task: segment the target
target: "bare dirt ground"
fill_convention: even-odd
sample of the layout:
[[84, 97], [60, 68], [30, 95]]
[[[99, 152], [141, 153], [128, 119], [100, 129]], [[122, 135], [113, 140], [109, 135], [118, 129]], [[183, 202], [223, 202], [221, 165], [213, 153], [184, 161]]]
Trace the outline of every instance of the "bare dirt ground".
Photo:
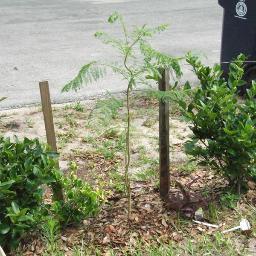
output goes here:
[[[252, 255], [256, 251], [255, 228], [255, 186], [251, 186], [247, 194], [238, 201], [234, 202], [235, 208], [227, 208], [221, 204], [226, 185], [225, 180], [217, 176], [208, 168], [203, 168], [189, 162], [183, 148], [184, 143], [191, 133], [187, 124], [182, 118], [177, 107], [171, 104], [170, 118], [171, 150], [171, 193], [180, 193], [175, 181], [179, 181], [192, 194], [198, 195], [206, 201], [202, 206], [205, 217], [209, 222], [220, 225], [218, 229], [205, 227], [184, 219], [162, 202], [159, 197], [158, 182], [158, 102], [144, 93], [134, 95], [132, 101], [132, 159], [131, 170], [133, 207], [132, 214], [132, 220], [128, 222], [126, 216], [126, 198], [124, 194], [123, 173], [125, 139], [124, 135], [126, 115], [123, 96], [107, 98], [62, 105], [53, 105], [54, 115], [61, 167], [64, 172], [68, 172], [70, 160], [78, 165], [78, 175], [93, 186], [104, 191], [106, 201], [98, 216], [84, 221], [81, 225], [65, 228], [62, 232], [59, 242], [59, 250], [68, 256], [74, 255], [74, 248], [83, 246], [83, 255], [126, 255], [134, 255], [130, 249], [136, 246], [138, 241], [148, 244], [154, 243], [161, 244], [167, 244], [171, 241], [178, 251], [176, 255], [191, 255], [187, 247], [190, 242], [197, 255], [205, 255], [205, 241], [211, 241], [214, 245], [214, 255]], [[12, 136], [38, 138], [45, 143], [45, 135], [43, 119], [40, 107], [35, 107], [4, 111], [0, 112], [0, 131], [5, 136]], [[25, 242], [21, 248], [21, 255], [52, 255], [46, 253], [47, 249], [42, 239], [36, 237]], [[247, 218], [253, 226], [251, 234], [244, 235], [239, 232], [220, 236], [219, 231], [235, 226], [239, 222], [241, 217]], [[221, 236], [221, 242], [217, 239]], [[99, 254], [95, 253], [98, 249]]]

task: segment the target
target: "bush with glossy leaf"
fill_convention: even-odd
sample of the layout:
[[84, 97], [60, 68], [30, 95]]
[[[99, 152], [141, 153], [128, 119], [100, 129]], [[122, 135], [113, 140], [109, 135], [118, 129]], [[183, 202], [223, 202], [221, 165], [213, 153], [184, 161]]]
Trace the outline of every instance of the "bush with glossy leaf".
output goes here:
[[91, 186], [79, 178], [78, 178], [76, 174], [77, 170], [77, 165], [73, 162], [71, 162], [70, 167], [70, 174], [61, 177], [61, 182], [63, 189], [65, 201], [56, 201], [51, 204], [50, 210], [53, 215], [55, 219], [59, 220], [60, 223], [64, 225], [78, 223], [86, 218], [94, 215], [98, 212], [103, 199], [102, 192], [97, 189], [92, 190]]
[[25, 138], [23, 142], [17, 139], [13, 143], [10, 139], [0, 138], [0, 210], [0, 244], [5, 245], [16, 246], [23, 235], [33, 224], [34, 221], [32, 212], [42, 204], [43, 200], [43, 191], [42, 184], [51, 184], [54, 180], [55, 160], [50, 156], [45, 147], [40, 144], [38, 140], [30, 140]]
[[252, 87], [248, 90], [244, 100], [239, 100], [237, 94], [238, 88], [245, 83], [242, 79], [244, 72], [243, 68], [245, 57], [241, 55], [230, 65], [230, 69], [228, 81], [222, 78], [222, 72], [219, 64], [211, 68], [203, 65], [198, 58], [189, 54], [187, 57], [187, 61], [192, 67], [200, 82], [200, 86], [195, 89], [191, 95], [191, 99], [189, 104], [180, 98], [179, 102], [184, 114], [190, 123], [193, 134], [191, 138], [186, 144], [186, 149], [187, 153], [193, 156], [195, 160], [200, 160], [201, 164], [208, 165], [229, 179], [231, 186], [237, 185], [240, 193], [240, 185], [249, 178], [256, 175], [256, 131], [255, 127], [256, 123], [256, 104], [255, 100], [256, 92], [256, 83], [253, 83]]
[[[0, 137], [0, 228], [0, 245], [7, 250], [14, 248], [18, 245], [21, 239], [32, 231], [38, 228], [49, 216], [55, 218], [57, 222], [67, 224], [80, 221], [87, 217], [97, 212], [100, 204], [100, 192], [94, 192], [90, 186], [74, 175], [67, 176], [63, 176], [56, 167], [56, 156], [45, 146], [40, 144], [38, 140], [30, 140], [26, 138], [20, 142], [17, 138], [14, 142], [7, 138]], [[44, 203], [44, 189], [48, 187], [52, 187], [57, 183], [63, 187], [63, 192], [65, 197], [65, 201], [54, 201], [50, 204]]]

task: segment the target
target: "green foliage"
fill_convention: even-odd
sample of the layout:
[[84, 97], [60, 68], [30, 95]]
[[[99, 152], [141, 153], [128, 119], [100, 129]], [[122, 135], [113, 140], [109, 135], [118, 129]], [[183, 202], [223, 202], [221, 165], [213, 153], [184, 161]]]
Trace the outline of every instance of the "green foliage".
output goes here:
[[85, 110], [85, 108], [83, 104], [79, 101], [76, 102], [72, 104], [69, 104], [65, 105], [64, 110], [67, 110], [72, 109], [78, 112], [84, 112]]
[[86, 85], [93, 82], [98, 80], [104, 76], [105, 70], [104, 68], [99, 68], [101, 67], [96, 66], [96, 62], [90, 62], [82, 67], [77, 76], [71, 81], [63, 87], [62, 91], [65, 92], [72, 90], [76, 91], [80, 89], [82, 84], [84, 84]]
[[123, 101], [111, 95], [110, 96], [109, 98], [97, 100], [95, 107], [90, 114], [90, 117], [89, 124], [94, 126], [95, 128], [104, 127], [104, 128], [109, 125], [112, 119], [116, 119], [118, 114], [118, 110], [122, 107], [123, 107]]
[[[14, 142], [7, 138], [0, 138], [0, 213], [0, 245], [7, 250], [9, 250], [17, 246], [22, 238], [27, 235], [33, 230], [38, 229], [38, 224], [53, 216], [57, 222], [68, 224], [78, 222], [89, 216], [96, 213], [99, 208], [101, 197], [101, 193], [97, 191], [95, 193], [90, 186], [78, 178], [73, 172], [68, 176], [63, 176], [56, 167], [56, 158], [55, 154], [51, 153], [46, 146], [40, 144], [38, 140], [30, 140], [26, 138], [21, 141], [17, 139]], [[44, 190], [47, 186], [52, 187], [59, 183], [63, 188], [65, 201], [54, 201], [51, 205], [44, 203]]]
[[152, 28], [145, 25], [140, 27], [136, 27], [131, 31], [128, 30], [123, 18], [119, 13], [115, 12], [109, 17], [108, 22], [111, 24], [119, 24], [123, 33], [124, 38], [116, 38], [104, 32], [100, 31], [95, 33], [95, 37], [101, 40], [105, 44], [112, 46], [123, 59], [122, 63], [100, 62], [93, 61], [83, 66], [76, 77], [66, 85], [64, 86], [63, 91], [78, 90], [83, 86], [98, 80], [104, 76], [106, 72], [106, 69], [110, 69], [115, 73], [121, 75], [124, 80], [127, 80], [131, 87], [137, 86], [139, 84], [151, 85], [148, 80], [158, 81], [161, 76], [159, 69], [164, 68], [170, 69], [175, 77], [180, 77], [182, 73], [179, 63], [180, 58], [173, 57], [156, 50], [151, 46], [148, 40], [157, 34], [164, 31], [169, 27], [165, 24]]
[[[120, 133], [119, 136], [114, 139], [112, 138], [104, 140], [101, 144], [96, 144], [95, 146], [98, 153], [102, 154], [105, 158], [106, 159], [113, 159], [115, 156], [117, 152], [124, 152], [125, 148], [125, 135], [124, 133]], [[106, 136], [106, 135], [104, 132], [104, 136]]]
[[158, 174], [156, 170], [155, 169], [147, 168], [148, 169], [144, 169], [144, 170], [134, 174], [136, 180], [141, 181], [153, 181], [151, 180], [155, 181], [158, 177]]
[[79, 102], [77, 102], [73, 105], [73, 109], [78, 112], [84, 112], [85, 108], [84, 110], [84, 106], [80, 103], [82, 102], [77, 101]]
[[110, 172], [109, 177], [110, 175], [110, 185], [111, 189], [115, 190], [118, 193], [124, 193], [125, 191], [125, 187], [123, 175], [118, 171], [119, 170], [114, 169]]
[[76, 176], [77, 167], [75, 163], [71, 163], [70, 167], [71, 171], [69, 175], [65, 176], [61, 176], [60, 179], [63, 189], [64, 193], [65, 201], [55, 201], [51, 206], [51, 211], [55, 218], [61, 223], [65, 225], [70, 224], [78, 223], [86, 218], [94, 215], [98, 212], [103, 196], [101, 192], [97, 190], [93, 191], [90, 185], [89, 185]]
[[33, 211], [39, 207], [43, 201], [43, 191], [42, 184], [51, 184], [54, 180], [55, 162], [52, 156], [48, 153], [46, 148], [40, 144], [38, 140], [30, 140], [26, 138], [22, 142], [17, 139], [14, 143], [9, 139], [0, 138], [0, 192], [0, 206], [1, 210], [0, 215], [0, 243], [3, 247], [7, 245], [11, 247], [15, 246], [19, 243], [19, 239], [27, 232], [34, 222], [33, 215]]
[[182, 172], [190, 174], [193, 172], [197, 169], [197, 165], [194, 161], [190, 162], [192, 161], [189, 161], [184, 163], [178, 168], [180, 168]]
[[227, 207], [233, 209], [235, 209], [237, 205], [238, 200], [239, 202], [240, 197], [239, 195], [232, 193], [228, 192], [224, 194], [223, 194], [220, 199], [220, 201], [222, 205], [222, 206]]
[[46, 217], [43, 224], [41, 226], [42, 234], [43, 238], [46, 248], [45, 252], [44, 252], [43, 256], [53, 255], [57, 256], [62, 256], [63, 254], [60, 250], [60, 244], [58, 240], [59, 240], [61, 228], [60, 230], [60, 223], [56, 220], [50, 217]]
[[229, 78], [227, 82], [222, 78], [222, 72], [219, 64], [211, 68], [203, 65], [198, 58], [189, 54], [187, 57], [187, 61], [192, 67], [200, 82], [200, 86], [195, 89], [190, 95], [190, 103], [185, 102], [181, 96], [178, 101], [186, 118], [190, 122], [193, 135], [190, 140], [186, 143], [186, 150], [195, 160], [199, 159], [201, 164], [208, 165], [229, 179], [231, 185], [238, 185], [239, 192], [241, 183], [251, 176], [255, 176], [256, 164], [256, 149], [255, 151], [256, 141], [255, 116], [256, 106], [255, 100], [256, 92], [256, 82], [252, 86], [248, 91], [244, 101], [238, 100], [237, 93], [239, 86], [244, 84], [242, 79], [243, 75], [244, 56], [240, 55], [230, 66]]
[[206, 213], [206, 218], [209, 219], [210, 222], [213, 223], [217, 223], [219, 220], [219, 213], [217, 205], [213, 202], [210, 202], [208, 206], [208, 211]]

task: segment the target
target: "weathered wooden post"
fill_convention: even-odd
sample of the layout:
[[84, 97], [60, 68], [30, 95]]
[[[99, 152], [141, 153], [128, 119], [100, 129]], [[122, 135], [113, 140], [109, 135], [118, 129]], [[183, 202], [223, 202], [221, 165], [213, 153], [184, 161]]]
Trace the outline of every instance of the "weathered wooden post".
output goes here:
[[[159, 167], [160, 177], [160, 197], [165, 198], [168, 194], [170, 187], [170, 170], [169, 147], [169, 103], [164, 101], [160, 98], [159, 105], [159, 151], [160, 157], [159, 161], [160, 165]], [[169, 89], [169, 71], [164, 69], [165, 70], [161, 70], [162, 77], [159, 82], [159, 91], [168, 91]]]
[[[45, 128], [46, 132], [47, 142], [53, 151], [57, 153], [57, 148], [55, 132], [53, 119], [51, 101], [48, 81], [42, 81], [44, 82], [39, 82], [39, 85], [41, 97], [42, 109], [44, 117]], [[58, 200], [63, 200], [63, 195], [62, 188], [60, 184], [57, 183], [52, 186], [54, 198]]]

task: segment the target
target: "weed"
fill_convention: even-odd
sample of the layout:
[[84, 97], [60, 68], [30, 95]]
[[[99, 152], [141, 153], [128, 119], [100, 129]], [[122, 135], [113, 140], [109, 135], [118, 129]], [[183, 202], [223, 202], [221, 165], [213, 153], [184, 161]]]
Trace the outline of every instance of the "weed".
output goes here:
[[45, 220], [43, 224], [41, 226], [42, 234], [46, 249], [43, 255], [44, 256], [52, 255], [57, 256], [61, 256], [65, 255], [60, 250], [60, 244], [59, 240], [60, 236], [60, 225], [58, 220], [57, 222], [54, 218], [50, 217], [47, 217], [49, 218], [45, 218]]
[[33, 128], [35, 123], [34, 122], [31, 118], [26, 118], [25, 122], [28, 128]]
[[89, 135], [85, 136], [82, 140], [82, 142], [87, 143], [94, 144], [95, 142], [95, 137], [91, 136], [92, 135]]
[[107, 159], [114, 159], [115, 156], [117, 152], [123, 152], [125, 149], [125, 133], [121, 133], [118, 137], [112, 138], [111, 137], [117, 135], [117, 131], [113, 130], [108, 130], [110, 131], [106, 133], [104, 132], [102, 136], [105, 137], [110, 137], [109, 139], [106, 139], [102, 141], [103, 142], [97, 144], [97, 143], [94, 144], [96, 147], [97, 152], [101, 154]]
[[140, 154], [139, 157], [138, 162], [137, 160], [137, 165], [147, 165], [151, 167], [152, 168], [156, 168], [158, 165], [159, 164], [159, 160], [158, 159], [154, 159], [144, 154]]
[[59, 144], [59, 147], [62, 148], [63, 148], [65, 144], [69, 143], [76, 135], [75, 131], [72, 129], [68, 130], [70, 131], [59, 133], [57, 133], [57, 137], [59, 141], [58, 140]]
[[148, 117], [143, 123], [142, 125], [148, 128], [150, 128], [156, 124], [158, 120], [156, 118]]
[[208, 210], [207, 215], [208, 213], [208, 219], [213, 223], [217, 222], [219, 219], [219, 214], [218, 209], [215, 203], [214, 202], [210, 202], [208, 206]]
[[102, 137], [106, 138], [107, 139], [114, 139], [118, 138], [119, 134], [120, 136], [120, 131], [117, 129], [113, 127], [110, 127], [110, 128], [104, 131], [102, 135]]
[[99, 127], [105, 127], [110, 125], [111, 121], [112, 120], [117, 118], [118, 114], [118, 110], [122, 107], [123, 107], [123, 101], [114, 97], [115, 96], [110, 96], [109, 98], [105, 99], [98, 99], [94, 108], [90, 113], [88, 125], [98, 130], [101, 128]]
[[168, 244], [150, 243], [144, 243], [140, 241], [136, 241], [135, 245], [123, 250], [120, 252], [115, 252], [114, 250], [110, 250], [109, 255], [115, 256], [120, 255], [131, 256], [129, 255], [138, 256], [186, 256], [211, 255], [226, 256], [243, 255], [247, 255], [245, 250], [240, 250], [236, 249], [234, 241], [224, 236], [220, 233], [216, 233], [212, 238], [209, 236], [202, 236], [197, 239], [191, 238], [185, 243], [181, 242], [176, 244], [172, 242]]
[[79, 101], [75, 103], [72, 107], [75, 111], [80, 112], [84, 112], [85, 108], [84, 107], [81, 103], [81, 101], [80, 103]]
[[71, 127], [74, 128], [72, 127], [77, 127], [78, 124], [76, 120], [74, 115], [72, 114], [65, 114], [64, 117], [66, 124], [67, 124]]
[[145, 170], [137, 172], [138, 173], [134, 174], [135, 178], [135, 180], [142, 181], [153, 181], [157, 180], [158, 176], [158, 172], [154, 169], [145, 169]]
[[110, 179], [110, 186], [118, 193], [124, 193], [125, 191], [125, 186], [124, 182], [123, 175], [115, 169], [116, 170], [112, 170], [109, 175]]
[[115, 154], [115, 151], [113, 149], [113, 142], [111, 141], [103, 141], [102, 145], [98, 146], [97, 148], [97, 152], [103, 155], [105, 159], [109, 159], [109, 160], [114, 158]]
[[197, 164], [194, 162], [189, 161], [185, 163], [183, 163], [180, 167], [181, 171], [186, 172], [184, 173], [190, 174], [196, 170], [197, 168]]
[[240, 197], [239, 195], [229, 192], [228, 192], [224, 194], [223, 194], [220, 199], [220, 201], [222, 205], [222, 206], [227, 207], [233, 209], [235, 209], [237, 206], [237, 202], [239, 201]]

